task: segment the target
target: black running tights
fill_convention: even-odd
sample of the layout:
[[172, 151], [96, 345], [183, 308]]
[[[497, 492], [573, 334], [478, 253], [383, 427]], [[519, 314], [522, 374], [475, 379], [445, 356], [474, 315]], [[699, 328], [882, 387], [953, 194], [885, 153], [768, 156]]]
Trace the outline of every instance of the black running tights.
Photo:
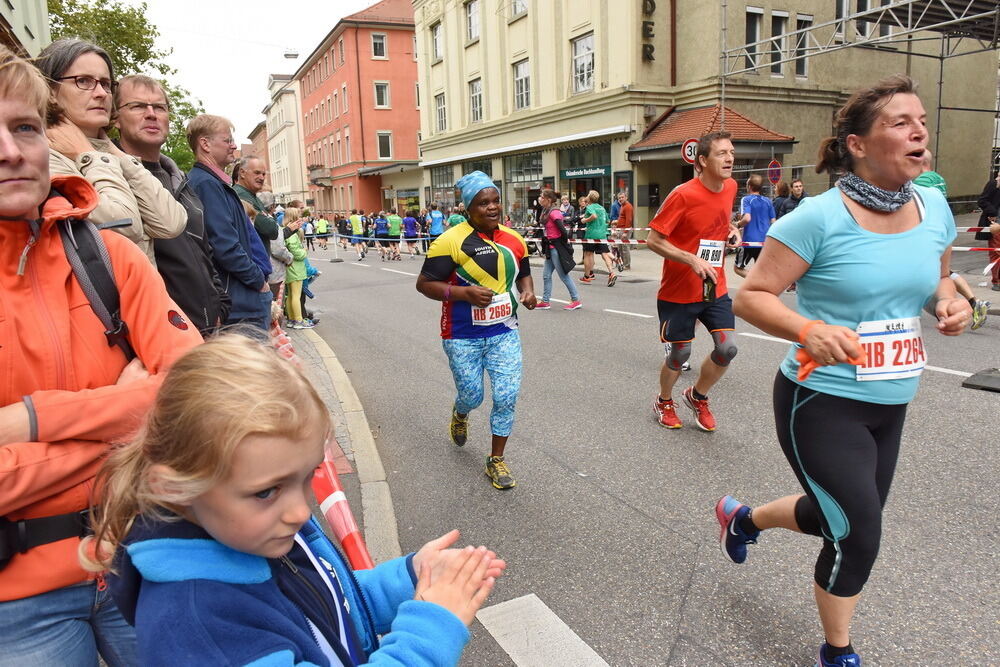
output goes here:
[[825, 542], [815, 565], [815, 582], [826, 591], [836, 596], [849, 597], [860, 593], [871, 571], [879, 550], [883, 509], [894, 474], [907, 405], [887, 405], [864, 402], [821, 393], [792, 382], [779, 371], [774, 383], [773, 400], [778, 439], [785, 455], [806, 494], [795, 506], [795, 517], [801, 532], [822, 537]]

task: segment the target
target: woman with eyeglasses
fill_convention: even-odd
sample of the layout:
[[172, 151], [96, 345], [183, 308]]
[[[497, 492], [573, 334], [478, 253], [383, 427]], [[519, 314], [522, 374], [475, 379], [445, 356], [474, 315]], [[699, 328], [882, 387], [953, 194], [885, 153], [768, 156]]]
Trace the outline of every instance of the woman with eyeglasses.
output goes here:
[[101, 47], [79, 39], [61, 39], [52, 43], [41, 52], [36, 64], [49, 81], [57, 107], [50, 115], [47, 133], [50, 147], [50, 170], [53, 175], [79, 175], [88, 180], [98, 192], [99, 203], [89, 218], [97, 224], [119, 222], [113, 229], [135, 242], [155, 266], [151, 238], [174, 238], [184, 230], [187, 220], [184, 208], [142, 164], [139, 159], [128, 155], [111, 142], [106, 132], [111, 123], [115, 83], [111, 58]]

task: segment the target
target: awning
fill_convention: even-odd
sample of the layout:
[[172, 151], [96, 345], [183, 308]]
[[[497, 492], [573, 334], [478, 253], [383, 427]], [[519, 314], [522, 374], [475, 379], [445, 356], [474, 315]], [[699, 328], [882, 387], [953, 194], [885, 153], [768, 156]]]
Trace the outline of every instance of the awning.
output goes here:
[[679, 158], [679, 148], [686, 140], [699, 137], [710, 132], [724, 130], [732, 134], [732, 142], [737, 145], [742, 144], [767, 145], [768, 152], [773, 147], [776, 152], [789, 152], [796, 141], [794, 137], [773, 131], [726, 106], [724, 129], [722, 121], [722, 105], [716, 105], [680, 110], [671, 107], [655, 121], [640, 140], [628, 148], [630, 158], [644, 156], [648, 152], [675, 149]]
[[422, 166], [416, 161], [402, 161], [390, 163], [380, 164], [375, 166], [360, 168], [357, 172], [360, 177], [369, 176], [384, 173], [389, 171], [394, 172], [402, 172], [411, 170]]

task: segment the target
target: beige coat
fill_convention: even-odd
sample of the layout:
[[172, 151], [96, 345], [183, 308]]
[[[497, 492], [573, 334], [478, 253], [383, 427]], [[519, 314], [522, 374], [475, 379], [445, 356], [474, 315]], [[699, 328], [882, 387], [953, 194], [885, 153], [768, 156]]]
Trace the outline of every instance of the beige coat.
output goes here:
[[132, 225], [113, 229], [138, 245], [155, 266], [155, 261], [151, 238], [174, 238], [184, 231], [187, 221], [185, 209], [135, 157], [119, 158], [109, 152], [110, 141], [101, 139], [89, 139], [94, 150], [81, 153], [75, 161], [53, 150], [49, 150], [51, 175], [81, 175], [93, 185], [99, 196], [99, 203], [89, 218], [97, 224], [129, 219]]

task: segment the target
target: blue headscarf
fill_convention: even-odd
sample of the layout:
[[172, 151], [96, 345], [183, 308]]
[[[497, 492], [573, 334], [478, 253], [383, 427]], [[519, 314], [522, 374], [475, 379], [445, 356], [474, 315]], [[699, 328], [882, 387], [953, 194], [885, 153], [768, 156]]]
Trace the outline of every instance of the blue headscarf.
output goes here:
[[467, 211], [469, 209], [472, 201], [478, 193], [485, 189], [490, 188], [496, 189], [496, 186], [490, 177], [480, 171], [472, 171], [457, 181], [456, 188], [460, 188], [462, 200]]

